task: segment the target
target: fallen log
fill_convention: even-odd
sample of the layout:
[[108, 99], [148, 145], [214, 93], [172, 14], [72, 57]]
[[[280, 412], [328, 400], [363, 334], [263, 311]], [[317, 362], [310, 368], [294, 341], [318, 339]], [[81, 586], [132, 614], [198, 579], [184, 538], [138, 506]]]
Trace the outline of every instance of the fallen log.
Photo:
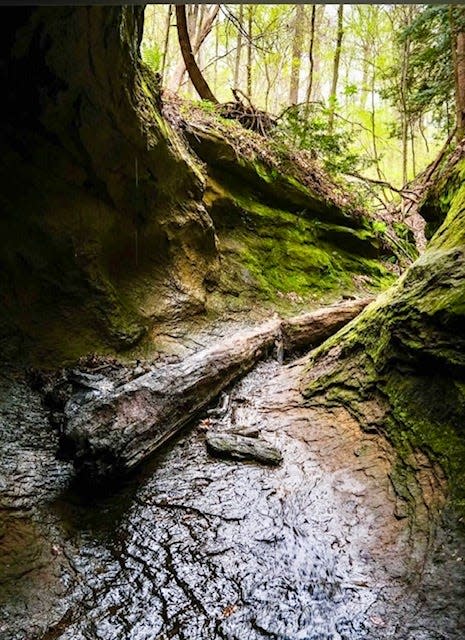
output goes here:
[[371, 300], [371, 298], [349, 300], [334, 306], [324, 308], [301, 315], [282, 320], [282, 332], [284, 353], [288, 353], [302, 350], [317, 346], [359, 314]]
[[63, 432], [63, 446], [83, 478], [98, 480], [131, 470], [152, 454], [165, 442], [196, 416], [227, 387], [251, 370], [255, 364], [276, 349], [286, 353], [322, 342], [360, 312], [370, 299], [352, 300], [324, 309], [286, 320], [276, 318], [251, 330], [239, 332], [210, 348], [201, 351], [176, 364], [165, 365], [116, 388], [104, 390], [78, 409], [71, 402]]

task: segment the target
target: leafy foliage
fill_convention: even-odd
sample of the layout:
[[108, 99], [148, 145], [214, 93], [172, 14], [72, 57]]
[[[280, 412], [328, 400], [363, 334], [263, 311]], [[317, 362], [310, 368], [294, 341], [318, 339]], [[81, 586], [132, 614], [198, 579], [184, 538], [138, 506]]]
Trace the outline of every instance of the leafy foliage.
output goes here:
[[[347, 5], [344, 10], [344, 36], [341, 50], [339, 78], [335, 97], [330, 93], [337, 32], [337, 6], [324, 5], [304, 5], [297, 103], [309, 100], [311, 107], [308, 119], [303, 108], [289, 112], [278, 127], [277, 136], [296, 141], [298, 147], [312, 151], [332, 171], [363, 171], [366, 177], [389, 182], [398, 187], [410, 180], [433, 160], [444, 142], [446, 129], [451, 128], [455, 114], [449, 10], [458, 25], [461, 7], [438, 5]], [[290, 106], [290, 79], [296, 67], [294, 58], [296, 4], [256, 4], [250, 12], [247, 5], [227, 5], [222, 5], [211, 31], [195, 55], [204, 76], [217, 99], [223, 104], [232, 100], [231, 88], [239, 89], [250, 99], [254, 107], [276, 115]], [[196, 96], [189, 81], [177, 82], [179, 65], [182, 64], [174, 17], [170, 22], [168, 5], [147, 5], [142, 56], [149, 66], [158, 72], [163, 61], [163, 88], [190, 99]], [[408, 39], [409, 59], [406, 96], [401, 94], [402, 54]], [[351, 123], [335, 116], [333, 134], [327, 134], [328, 107]], [[202, 16], [201, 5], [192, 5], [198, 7], [197, 32]], [[327, 107], [314, 107], [317, 102]]]
[[145, 64], [154, 72], [159, 72], [161, 67], [163, 56], [161, 49], [155, 44], [152, 46], [142, 45], [142, 58]]
[[329, 132], [328, 121], [331, 109], [321, 104], [300, 104], [287, 109], [282, 116], [274, 135], [277, 139], [282, 138], [290, 139], [297, 148], [308, 150], [316, 157], [321, 159], [326, 169], [331, 173], [348, 173], [358, 170], [370, 162], [367, 158], [354, 151], [356, 127], [353, 123], [336, 116], [333, 132]]

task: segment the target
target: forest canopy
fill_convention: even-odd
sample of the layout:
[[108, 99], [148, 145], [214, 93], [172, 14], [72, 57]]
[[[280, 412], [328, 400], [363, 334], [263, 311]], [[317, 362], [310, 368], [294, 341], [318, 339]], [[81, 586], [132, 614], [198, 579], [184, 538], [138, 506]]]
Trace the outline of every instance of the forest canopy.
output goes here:
[[[219, 5], [194, 4], [185, 6], [186, 24], [193, 57], [215, 100], [224, 103], [233, 100], [232, 90], [237, 90], [244, 101], [277, 117], [277, 135], [287, 136], [296, 146], [316, 152], [330, 171], [347, 173], [356, 172], [399, 188], [409, 182], [432, 161], [457, 126], [457, 137], [462, 137], [465, 76], [464, 64], [465, 40], [465, 8], [458, 5], [291, 5]], [[166, 94], [175, 93], [187, 99], [199, 99], [185, 66], [177, 35], [177, 10], [173, 4], [147, 6], [142, 51], [143, 61], [159, 76]]]

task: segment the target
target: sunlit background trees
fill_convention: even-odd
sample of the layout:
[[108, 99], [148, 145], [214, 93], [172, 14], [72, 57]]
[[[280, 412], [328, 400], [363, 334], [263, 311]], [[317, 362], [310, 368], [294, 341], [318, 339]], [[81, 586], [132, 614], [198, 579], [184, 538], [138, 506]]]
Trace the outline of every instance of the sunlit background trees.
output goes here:
[[[298, 146], [316, 151], [328, 168], [348, 173], [361, 173], [374, 179], [385, 180], [398, 187], [409, 181], [431, 161], [458, 124], [460, 136], [463, 132], [460, 82], [465, 85], [465, 57], [464, 8], [457, 5], [214, 5], [186, 5], [187, 24], [194, 58], [214, 95], [221, 103], [233, 100], [231, 89], [235, 88], [256, 107], [281, 117], [279, 124]], [[160, 76], [163, 88], [186, 98], [199, 99], [186, 72], [177, 37], [175, 6], [167, 5], [148, 5], [145, 14], [145, 27], [142, 51], [144, 61]]]

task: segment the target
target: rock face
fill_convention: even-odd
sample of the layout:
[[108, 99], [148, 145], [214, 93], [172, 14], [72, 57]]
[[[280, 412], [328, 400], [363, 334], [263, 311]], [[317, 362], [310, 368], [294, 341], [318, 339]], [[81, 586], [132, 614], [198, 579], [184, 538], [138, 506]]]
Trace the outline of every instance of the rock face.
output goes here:
[[2, 11], [0, 66], [6, 112], [0, 125], [1, 159], [0, 285], [2, 293], [0, 336], [3, 354], [54, 365], [89, 352], [131, 348], [157, 323], [197, 314], [215, 306], [215, 286], [219, 298], [238, 299], [245, 291], [249, 298], [279, 302], [279, 296], [289, 296], [306, 303], [312, 295], [352, 288], [355, 275], [378, 287], [390, 278], [379, 262], [380, 244], [369, 224], [353, 214], [344, 198], [337, 200], [327, 191], [311, 188], [303, 179], [234, 150], [223, 136], [186, 130], [184, 137], [162, 117], [160, 90], [154, 75], [144, 67], [138, 54], [143, 25], [143, 8], [101, 7], [67, 8], [13, 8]]
[[308, 303], [317, 298], [363, 289], [360, 284], [378, 289], [388, 286], [393, 279], [380, 258], [392, 256], [392, 251], [374, 231], [371, 220], [357, 207], [350, 194], [346, 193], [310, 159], [285, 149], [278, 150], [274, 142], [243, 130], [235, 123], [225, 124], [203, 114], [200, 122], [187, 120], [186, 136], [193, 150], [206, 165], [207, 185], [204, 200], [217, 230], [222, 263], [219, 288], [223, 298], [243, 300], [249, 297], [281, 306], [290, 301]]
[[72, 357], [105, 342], [119, 349], [137, 341], [154, 318], [203, 310], [206, 284], [215, 278], [217, 251], [213, 224], [201, 202], [204, 180], [194, 160], [158, 111], [159, 88], [140, 63], [138, 50], [142, 33], [143, 9], [114, 7], [5, 9], [2, 20], [1, 73], [7, 111], [1, 123], [2, 155], [0, 162], [2, 220], [0, 253], [3, 322], [20, 328], [25, 349], [41, 344], [44, 358], [62, 351]]
[[[384, 433], [395, 446], [401, 461], [402, 478], [393, 476], [393, 483], [402, 481], [412, 495], [416, 492], [415, 465], [409, 465], [415, 452], [420, 450], [443, 466], [458, 505], [463, 509], [465, 496], [465, 385], [465, 185], [458, 182], [448, 195], [450, 204], [446, 218], [432, 239], [426, 252], [410, 267], [397, 284], [371, 304], [357, 319], [314, 352], [302, 381], [302, 389], [308, 403], [347, 407], [366, 430]], [[465, 163], [463, 159], [456, 170], [463, 173]]]

